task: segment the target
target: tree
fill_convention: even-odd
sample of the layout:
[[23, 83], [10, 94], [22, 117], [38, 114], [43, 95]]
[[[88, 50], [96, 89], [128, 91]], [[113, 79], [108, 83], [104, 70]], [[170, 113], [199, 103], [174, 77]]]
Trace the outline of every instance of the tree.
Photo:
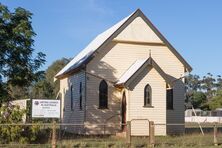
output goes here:
[[207, 75], [202, 78], [201, 78], [197, 75], [189, 75], [186, 79], [186, 102], [188, 105], [192, 104], [194, 108], [200, 108], [205, 110], [218, 108], [222, 107], [222, 79], [220, 75], [219, 75], [215, 78], [211, 73], [207, 73]]
[[196, 91], [197, 92], [199, 89], [200, 91], [201, 85], [200, 77], [197, 75], [195, 75], [189, 74], [186, 78], [185, 86], [186, 90], [186, 98], [185, 102], [188, 104], [192, 104], [192, 103], [196, 101], [192, 99], [195, 99], [193, 98]]
[[49, 82], [53, 88], [53, 95], [52, 95], [54, 99], [56, 97], [58, 92], [59, 92], [59, 85], [60, 85], [59, 81], [55, 81], [54, 83], [54, 76], [71, 60], [69, 59], [65, 58], [61, 58], [63, 59], [57, 60], [50, 65], [46, 71], [45, 77], [46, 77], [47, 82]]
[[44, 79], [42, 80], [41, 80], [34, 84], [34, 86], [32, 88], [31, 94], [31, 98], [40, 99], [40, 98], [42, 99], [46, 99], [53, 98], [53, 88], [51, 84], [45, 79]]
[[211, 110], [215, 110], [217, 108], [221, 108], [222, 106], [222, 90], [218, 91], [217, 90], [216, 94], [209, 103], [209, 107]]
[[219, 74], [217, 77], [217, 81], [216, 84], [217, 90], [222, 90], [222, 78]]
[[10, 89], [16, 86], [21, 87], [27, 87], [35, 81], [42, 75], [42, 71], [38, 71], [41, 66], [45, 63], [45, 55], [41, 51], [34, 56], [35, 49], [33, 49], [34, 42], [33, 38], [36, 34], [33, 30], [31, 23], [32, 13], [22, 8], [16, 8], [14, 12], [10, 12], [7, 7], [0, 3], [0, 92], [5, 92], [0, 94], [0, 102], [6, 101], [10, 99], [13, 99], [13, 95], [11, 95], [11, 90]]
[[209, 100], [215, 95], [216, 90], [215, 86], [216, 88], [216, 81], [212, 74], [211, 73], [207, 73], [207, 76], [204, 76], [201, 83], [202, 83], [201, 87], [203, 91], [207, 92], [205, 93], [207, 97], [208, 101]]
[[196, 91], [200, 90], [201, 86], [201, 81], [199, 76], [198, 75], [194, 75], [190, 74], [186, 77], [186, 89], [189, 91]]
[[59, 81], [55, 81], [54, 83], [54, 76], [71, 60], [69, 59], [63, 58], [59, 60], [57, 60], [50, 65], [47, 69], [45, 73], [44, 78], [39, 81], [33, 86], [31, 94], [32, 96], [32, 98], [56, 98], [57, 95], [59, 91]]
[[199, 91], [198, 92], [194, 92], [192, 95], [192, 97], [191, 102], [194, 108], [199, 108], [206, 107], [205, 103], [207, 102], [206, 96], [203, 92]]

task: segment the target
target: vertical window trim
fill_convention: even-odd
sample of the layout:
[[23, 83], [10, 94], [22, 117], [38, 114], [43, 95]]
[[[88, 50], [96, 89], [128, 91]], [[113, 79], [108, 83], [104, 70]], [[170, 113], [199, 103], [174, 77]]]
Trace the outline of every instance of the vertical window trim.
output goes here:
[[166, 96], [167, 106], [167, 110], [173, 110], [174, 108], [174, 92], [172, 88], [170, 90], [169, 87], [166, 91]]
[[82, 109], [82, 82], [80, 82], [79, 91], [79, 107], [81, 111]]
[[[148, 83], [144, 88], [144, 107], [153, 107], [152, 104], [152, 89], [150, 85]], [[146, 93], [149, 92], [148, 94]], [[149, 98], [146, 97], [148, 96]], [[149, 102], [148, 100], [149, 99]]]
[[71, 111], [75, 110], [74, 109], [73, 104], [74, 99], [73, 101], [73, 85], [71, 85], [70, 88], [71, 101]]
[[[108, 109], [108, 85], [106, 81], [104, 80], [102, 80], [99, 85], [99, 109]], [[103, 92], [105, 89], [105, 93], [100, 91], [102, 91], [102, 90], [101, 86], [102, 88], [103, 83], [105, 86], [106, 87], [102, 89], [104, 89]], [[106, 100], [101, 100], [104, 99]], [[102, 98], [103, 97], [105, 98]]]

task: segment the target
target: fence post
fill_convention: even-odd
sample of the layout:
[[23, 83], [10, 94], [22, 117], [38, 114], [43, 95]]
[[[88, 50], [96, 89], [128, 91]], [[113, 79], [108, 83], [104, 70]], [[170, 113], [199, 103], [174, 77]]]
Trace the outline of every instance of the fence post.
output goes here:
[[154, 147], [155, 143], [155, 138], [154, 133], [155, 135], [154, 126], [154, 122], [153, 121], [149, 121], [149, 145], [152, 147]]
[[53, 120], [52, 131], [52, 148], [56, 148], [56, 122], [57, 121]]
[[131, 121], [127, 121], [127, 133], [126, 131], [127, 144], [129, 144], [130, 146], [131, 142]]
[[106, 123], [104, 123], [103, 127], [104, 131], [103, 135], [105, 135], [106, 129]]
[[214, 127], [214, 145], [217, 146], [218, 145], [217, 136], [217, 127], [215, 122]]

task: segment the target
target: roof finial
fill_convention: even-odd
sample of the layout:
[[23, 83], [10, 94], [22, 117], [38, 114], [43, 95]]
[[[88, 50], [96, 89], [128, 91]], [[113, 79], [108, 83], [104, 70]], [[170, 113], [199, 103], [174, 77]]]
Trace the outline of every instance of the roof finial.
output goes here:
[[149, 51], [149, 57], [151, 57], [151, 48]]

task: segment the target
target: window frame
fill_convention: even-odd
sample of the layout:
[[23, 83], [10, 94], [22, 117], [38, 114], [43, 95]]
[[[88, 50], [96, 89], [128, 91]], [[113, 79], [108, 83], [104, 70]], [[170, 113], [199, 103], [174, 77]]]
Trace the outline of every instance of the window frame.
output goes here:
[[167, 110], [174, 110], [174, 93], [173, 88], [167, 88], [166, 91], [166, 106]]
[[150, 85], [151, 84], [146, 84], [144, 88], [144, 107], [153, 107], [152, 104], [152, 89]]

